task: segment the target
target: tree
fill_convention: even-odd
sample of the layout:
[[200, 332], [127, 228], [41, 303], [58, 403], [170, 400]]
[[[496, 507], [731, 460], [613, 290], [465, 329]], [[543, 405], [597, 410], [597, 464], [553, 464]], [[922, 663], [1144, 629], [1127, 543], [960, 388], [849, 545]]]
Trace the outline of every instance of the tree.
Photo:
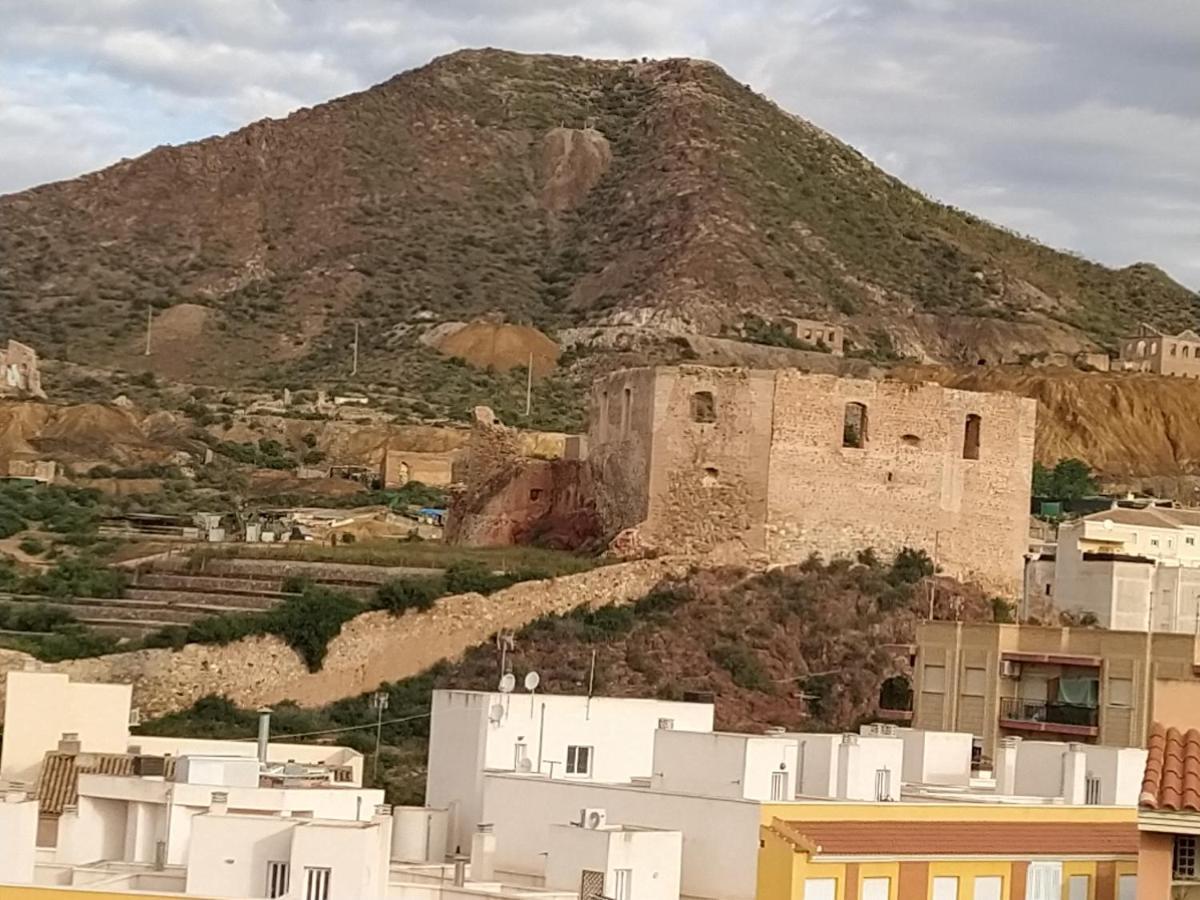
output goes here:
[[1099, 487], [1089, 466], [1078, 458], [1059, 459], [1052, 471], [1038, 463], [1034, 463], [1032, 492], [1036, 496], [1054, 500], [1075, 500], [1095, 494]]

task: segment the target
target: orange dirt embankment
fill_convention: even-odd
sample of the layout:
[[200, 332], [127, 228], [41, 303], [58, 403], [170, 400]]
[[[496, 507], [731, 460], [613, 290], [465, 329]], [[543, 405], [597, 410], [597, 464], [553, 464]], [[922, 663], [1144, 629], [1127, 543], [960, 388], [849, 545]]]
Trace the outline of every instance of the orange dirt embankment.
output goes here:
[[540, 331], [530, 326], [485, 322], [472, 322], [436, 340], [435, 347], [441, 354], [462, 359], [476, 368], [504, 371], [528, 366], [532, 356], [534, 376], [541, 377], [551, 373], [557, 364], [559, 349], [556, 343]]
[[950, 387], [984, 391], [1007, 391], [1039, 400], [1035, 455], [1038, 461], [1049, 465], [1062, 458], [1080, 458], [1109, 479], [1136, 476], [1172, 476], [1200, 474], [1200, 383], [1191, 380], [1129, 373], [1089, 373], [1063, 369], [1025, 369], [1014, 367], [991, 367], [968, 371], [921, 367], [895, 372], [902, 378], [932, 380]]

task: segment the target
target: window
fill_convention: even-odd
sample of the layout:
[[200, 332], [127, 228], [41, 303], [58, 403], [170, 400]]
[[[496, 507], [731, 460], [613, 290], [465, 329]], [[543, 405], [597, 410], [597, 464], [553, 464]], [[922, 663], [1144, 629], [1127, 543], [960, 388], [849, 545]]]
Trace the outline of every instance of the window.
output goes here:
[[1069, 876], [1068, 887], [1068, 900], [1089, 900], [1090, 886], [1090, 879], [1088, 875], [1084, 874], [1078, 874]]
[[1132, 707], [1133, 691], [1133, 679], [1109, 677], [1108, 682], [1108, 704], [1112, 706], [1125, 707]]
[[1117, 894], [1118, 900], [1136, 900], [1137, 894], [1137, 884], [1136, 875], [1120, 875], [1118, 881], [1118, 890]]
[[891, 775], [890, 770], [884, 768], [876, 770], [875, 779], [875, 800], [881, 802], [891, 800]]
[[592, 747], [572, 745], [567, 747], [566, 773], [576, 775], [590, 775], [592, 770]]
[[1182, 355], [1185, 359], [1189, 357], [1189, 347], [1185, 345], [1182, 349]]
[[1155, 538], [1150, 538], [1150, 547], [1159, 547], [1159, 539]]
[[529, 493], [529, 497], [530, 501], [538, 501], [541, 496], [543, 491], [539, 488], [532, 488]]
[[1189, 546], [1195, 546], [1195, 537], [1185, 537], [1185, 543]]
[[1026, 900], [1061, 900], [1062, 890], [1062, 864], [1055, 862], [1030, 862], [1027, 872], [1026, 893]]
[[632, 894], [632, 869], [614, 869], [614, 887], [613, 896], [614, 900], [631, 900]]
[[523, 742], [517, 742], [514, 746], [514, 771], [518, 772], [522, 771], [522, 764], [528, 757], [527, 748], [527, 744]]
[[784, 771], [773, 771], [771, 774], [770, 797], [771, 801], [776, 802], [785, 801], [791, 799], [788, 795], [788, 773]]
[[1173, 344], [1170, 344], [1169, 347], [1170, 356], [1175, 357], [1177, 354], [1177, 345]]
[[271, 861], [267, 863], [266, 898], [281, 898], [287, 894], [289, 887], [289, 863], [285, 861]]
[[924, 678], [921, 687], [922, 691], [935, 692], [945, 692], [945, 667], [936, 665], [925, 665], [923, 672]]
[[305, 867], [305, 893], [304, 900], [329, 900], [331, 869], [326, 867]]
[[837, 893], [837, 878], [807, 878], [804, 882], [804, 888], [803, 897], [807, 900], [835, 900]]
[[1052, 584], [1048, 583], [1045, 586], [1045, 596], [1051, 596], [1052, 592]]
[[901, 436], [901, 441], [905, 446], [918, 447], [921, 445], [921, 440], [919, 436], [911, 433], [908, 433]]
[[963, 458], [975, 460], [980, 459], [980, 439], [981, 417], [975, 414], [969, 414], [966, 419], [964, 434]]
[[1093, 774], [1088, 773], [1085, 778], [1085, 805], [1101, 805], [1101, 779]]
[[973, 900], [1002, 900], [1003, 892], [1003, 878], [999, 876], [977, 876], [973, 883]]
[[627, 433], [629, 429], [631, 420], [632, 396], [632, 388], [626, 387], [623, 392], [623, 399], [621, 424], [622, 434]]
[[966, 667], [964, 675], [963, 695], [968, 696], [972, 696], [981, 697], [985, 695], [987, 679], [986, 676], [986, 669], [974, 667]]
[[716, 421], [715, 401], [713, 393], [708, 391], [699, 391], [692, 394], [691, 399], [691, 418], [693, 422], [702, 423], [712, 423]]
[[715, 467], [705, 467], [701, 481], [702, 487], [715, 487], [719, 485], [719, 470]]
[[833, 343], [835, 339], [835, 331], [829, 331], [827, 335], [827, 340], [831, 343]]
[[865, 448], [868, 437], [868, 424], [867, 409], [864, 404], [856, 402], [846, 404], [844, 412], [843, 435], [843, 447]]
[[1176, 835], [1174, 839], [1173, 856], [1173, 875], [1176, 880], [1196, 880], [1200, 875], [1197, 865], [1197, 837], [1189, 835]]
[[931, 900], [958, 900], [958, 885], [959, 881], [958, 877], [940, 876], [933, 877], [932, 885]]
[[869, 877], [862, 880], [861, 900], [890, 900], [890, 879], [886, 877]]

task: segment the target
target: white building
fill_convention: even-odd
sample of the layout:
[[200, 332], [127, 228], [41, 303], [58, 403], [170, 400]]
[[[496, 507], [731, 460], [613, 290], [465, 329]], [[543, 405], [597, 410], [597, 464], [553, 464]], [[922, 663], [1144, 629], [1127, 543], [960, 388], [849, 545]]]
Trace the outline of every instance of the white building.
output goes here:
[[712, 704], [560, 695], [506, 694], [471, 691], [441, 690], [433, 692], [426, 805], [450, 811], [450, 850], [465, 850], [477, 825], [489, 821], [483, 813], [483, 777], [487, 770], [513, 771], [572, 781], [621, 782], [651, 773], [655, 749], [654, 738], [657, 728], [671, 728], [690, 731], [712, 731], [714, 712]]
[[1117, 630], [1174, 632], [1194, 634], [1200, 629], [1200, 511], [1162, 508], [1132, 509], [1120, 508], [1099, 512], [1060, 526], [1056, 556], [1053, 589], [1056, 607], [1061, 610], [1093, 613], [1100, 626]]

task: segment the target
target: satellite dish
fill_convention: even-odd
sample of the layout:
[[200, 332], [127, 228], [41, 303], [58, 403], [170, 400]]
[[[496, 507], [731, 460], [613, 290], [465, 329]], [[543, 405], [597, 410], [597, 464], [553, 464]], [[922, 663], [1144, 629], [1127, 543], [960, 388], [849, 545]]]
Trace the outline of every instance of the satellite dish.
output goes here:
[[506, 694], [511, 692], [515, 689], [516, 683], [515, 676], [511, 673], [506, 673], [501, 677], [499, 684], [499, 691]]
[[492, 723], [497, 724], [503, 720], [504, 708], [502, 704], [497, 703], [490, 706], [489, 719]]
[[525, 677], [524, 682], [524, 686], [527, 691], [532, 692], [536, 690], [540, 683], [540, 675], [535, 671], [530, 671]]

